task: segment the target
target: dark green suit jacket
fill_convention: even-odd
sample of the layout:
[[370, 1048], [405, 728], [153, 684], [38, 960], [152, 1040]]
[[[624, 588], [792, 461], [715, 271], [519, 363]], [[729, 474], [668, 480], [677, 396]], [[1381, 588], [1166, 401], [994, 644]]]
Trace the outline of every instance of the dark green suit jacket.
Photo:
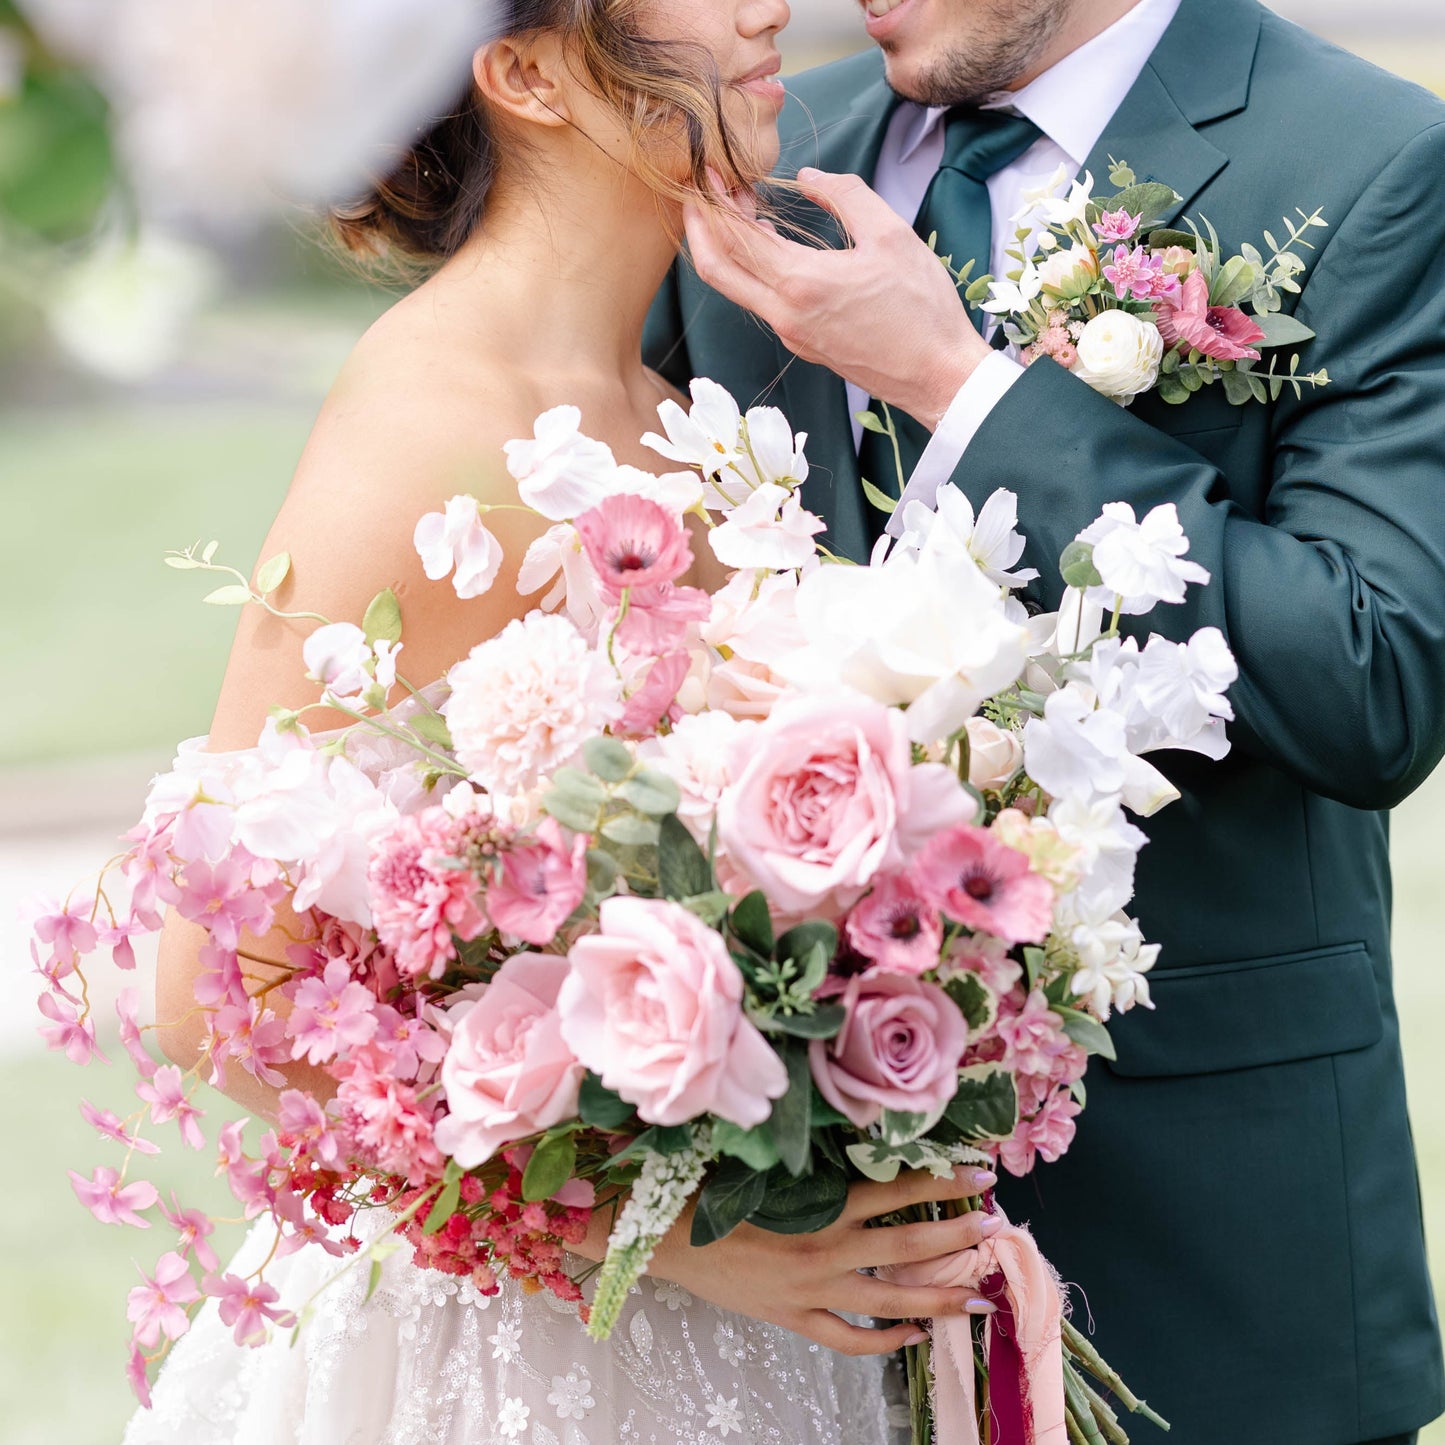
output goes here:
[[[1301, 399], [1235, 409], [1216, 386], [1176, 410], [1147, 397], [1125, 412], [1048, 362], [1031, 368], [984, 424], [953, 478], [977, 503], [1000, 485], [1016, 490], [1038, 602], [1056, 605], [1061, 548], [1113, 498], [1144, 508], [1171, 500], [1212, 583], [1146, 621], [1175, 637], [1207, 624], [1221, 627], [1240, 661], [1232, 755], [1222, 764], [1156, 754], [1184, 796], [1147, 824], [1136, 903], [1146, 936], [1164, 945], [1153, 983], [1158, 1009], [1117, 1023], [1118, 1064], [1096, 1064], [1074, 1149], [1004, 1195], [1012, 1215], [1030, 1221], [1106, 1351], [1135, 1389], [1175, 1422], [1175, 1445], [1350, 1445], [1414, 1429], [1445, 1407], [1437, 1323], [1428, 1277], [1391, 982], [1387, 810], [1420, 784], [1445, 751], [1445, 104], [1288, 25], [1251, 0], [1188, 0], [1087, 162], [1100, 179], [1111, 155], [1174, 187], [1234, 250], [1300, 206], [1327, 216], [1296, 310], [1319, 335], [1303, 350], [1306, 369], [1327, 366], [1334, 384]], [[778, 404], [810, 439], [806, 501], [827, 517], [835, 491], [859, 485], [843, 383], [822, 369], [791, 360], [766, 327], [702, 286], [684, 264], [657, 300], [648, 357], [675, 379], [711, 375], [745, 401]], [[892, 102], [875, 52], [801, 76], [784, 117], [784, 170], [809, 164], [872, 176]]]

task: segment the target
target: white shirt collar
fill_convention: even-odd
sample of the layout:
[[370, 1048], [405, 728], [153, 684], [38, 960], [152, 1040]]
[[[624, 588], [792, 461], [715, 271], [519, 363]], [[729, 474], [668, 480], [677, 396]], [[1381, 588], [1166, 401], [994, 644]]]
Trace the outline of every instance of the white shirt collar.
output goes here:
[[[1078, 167], [1083, 165], [1177, 13], [1181, 0], [1140, 0], [1120, 19], [1019, 90], [1001, 93], [985, 104], [991, 108], [1011, 107], [1034, 122]], [[914, 115], [904, 130], [899, 157], [905, 162], [942, 122], [947, 109], [913, 104]]]

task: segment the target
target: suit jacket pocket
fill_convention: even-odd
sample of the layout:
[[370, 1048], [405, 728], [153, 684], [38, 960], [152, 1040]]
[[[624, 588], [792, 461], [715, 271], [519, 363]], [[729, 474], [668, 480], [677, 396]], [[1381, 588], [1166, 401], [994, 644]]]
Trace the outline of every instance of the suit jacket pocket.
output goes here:
[[1257, 959], [1160, 970], [1149, 976], [1156, 1011], [1136, 1010], [1109, 1025], [1120, 1057], [1108, 1067], [1122, 1077], [1148, 1077], [1218, 1073], [1347, 1052], [1368, 1047], [1381, 1039], [1383, 1025], [1378, 990], [1365, 944], [1354, 942]]

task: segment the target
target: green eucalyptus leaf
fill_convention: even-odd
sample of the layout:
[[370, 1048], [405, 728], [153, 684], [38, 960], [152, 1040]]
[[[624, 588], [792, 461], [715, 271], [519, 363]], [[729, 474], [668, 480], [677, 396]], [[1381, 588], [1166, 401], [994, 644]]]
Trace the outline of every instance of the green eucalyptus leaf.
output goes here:
[[971, 281], [964, 293], [966, 301], [976, 306], [988, 300], [994, 278], [990, 275], [984, 275]]
[[1254, 392], [1250, 374], [1237, 369], [1223, 374], [1223, 389], [1227, 400], [1234, 405], [1244, 405], [1254, 400]]
[[607, 792], [603, 785], [590, 775], [572, 767], [561, 767], [553, 776], [553, 792], [560, 792], [582, 804], [590, 805], [600, 810], [607, 800]]
[[1082, 1047], [1091, 1055], [1097, 1055], [1111, 1061], [1117, 1058], [1116, 1049], [1106, 1027], [1099, 1021], [1085, 1012], [1055, 1005], [1054, 1011], [1062, 1018], [1065, 1033], [1076, 1044]]
[[1209, 300], [1211, 306], [1230, 308], [1236, 307], [1253, 293], [1261, 279], [1260, 274], [1251, 263], [1241, 256], [1234, 256], [1220, 267], [1211, 284]]
[[671, 777], [656, 771], [644, 771], [620, 784], [616, 789], [616, 796], [640, 813], [652, 818], [660, 818], [675, 812], [681, 801], [680, 788]]
[[762, 1204], [766, 1191], [767, 1175], [734, 1158], [723, 1158], [698, 1195], [691, 1230], [691, 1245], [702, 1247], [726, 1236]]
[[1258, 315], [1253, 318], [1257, 326], [1266, 333], [1264, 339], [1255, 345], [1267, 348], [1302, 344], [1315, 338], [1316, 333], [1309, 327], [1291, 315], [1281, 312], [1273, 312], [1263, 315]]
[[712, 867], [703, 851], [687, 828], [674, 813], [661, 818], [659, 825], [658, 862], [660, 890], [663, 897], [675, 900], [699, 897], [714, 892], [715, 882]]
[[554, 788], [542, 798], [541, 805], [548, 814], [574, 832], [591, 834], [596, 831], [599, 812], [598, 806], [581, 801], [562, 790]]
[[368, 643], [374, 646], [376, 642], [384, 640], [393, 643], [399, 642], [402, 635], [402, 621], [399, 603], [395, 593], [389, 587], [376, 595], [369, 604], [363, 617], [362, 628]]
[[258, 568], [255, 579], [255, 591], [263, 596], [267, 596], [280, 587], [290, 573], [292, 562], [289, 552], [283, 551], [270, 558]]
[[539, 1202], [549, 1199], [561, 1189], [572, 1176], [576, 1162], [577, 1152], [575, 1140], [570, 1133], [546, 1138], [535, 1148], [524, 1170], [522, 1182], [522, 1198], [528, 1202]]
[[1141, 216], [1141, 229], [1147, 230], [1161, 222], [1175, 211], [1182, 199], [1170, 186], [1157, 182], [1144, 182], [1125, 187], [1111, 198], [1100, 202], [1098, 209], [1110, 211], [1124, 210]]
[[725, 918], [733, 900], [731, 894], [717, 890], [677, 900], [711, 928], [719, 928]]
[[1061, 554], [1059, 564], [1062, 579], [1067, 586], [1082, 589], [1102, 585], [1103, 580], [1093, 562], [1093, 545], [1077, 539], [1068, 544]]
[[866, 478], [861, 478], [862, 487], [866, 497], [870, 504], [883, 513], [890, 515], [894, 513], [898, 505], [898, 501], [890, 496]]
[[870, 409], [865, 409], [854, 414], [854, 418], [865, 431], [877, 434], [886, 434], [886, 429], [882, 421], [875, 412]]
[[626, 745], [616, 738], [601, 736], [590, 739], [583, 747], [583, 755], [588, 767], [598, 778], [611, 783], [621, 782], [631, 774], [635, 766], [635, 760]]
[[1178, 405], [1188, 401], [1191, 394], [1190, 389], [1181, 382], [1177, 376], [1161, 376], [1157, 390], [1157, 394], [1163, 402], [1172, 405]]
[[615, 888], [620, 871], [617, 861], [609, 854], [599, 849], [590, 849], [586, 855], [587, 871], [587, 882], [589, 891], [598, 895], [606, 895]]
[[628, 813], [610, 817], [601, 827], [601, 835], [611, 841], [627, 846], [645, 846], [657, 843], [659, 834], [658, 824], [655, 819]]

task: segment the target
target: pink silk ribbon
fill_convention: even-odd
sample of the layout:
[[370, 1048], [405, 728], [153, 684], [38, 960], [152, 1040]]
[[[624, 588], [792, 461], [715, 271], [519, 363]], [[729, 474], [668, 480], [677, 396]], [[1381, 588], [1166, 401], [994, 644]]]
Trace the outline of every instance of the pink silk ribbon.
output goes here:
[[[997, 1234], [975, 1247], [935, 1261], [878, 1269], [878, 1275], [908, 1286], [934, 1286], [982, 1291], [986, 1282], [998, 1276], [1000, 1311], [985, 1322], [985, 1340], [991, 1362], [1014, 1353], [1021, 1364], [1021, 1380], [990, 1380], [991, 1406], [998, 1390], [1007, 1391], [996, 1411], [996, 1445], [1064, 1445], [1067, 1440], [1061, 1335], [1062, 1303], [1057, 1279], [1028, 1230], [1007, 1223]], [[935, 1439], [942, 1445], [980, 1445], [971, 1316], [960, 1314], [938, 1317], [932, 1321]], [[993, 1334], [1006, 1331], [1013, 1349], [996, 1350]]]

